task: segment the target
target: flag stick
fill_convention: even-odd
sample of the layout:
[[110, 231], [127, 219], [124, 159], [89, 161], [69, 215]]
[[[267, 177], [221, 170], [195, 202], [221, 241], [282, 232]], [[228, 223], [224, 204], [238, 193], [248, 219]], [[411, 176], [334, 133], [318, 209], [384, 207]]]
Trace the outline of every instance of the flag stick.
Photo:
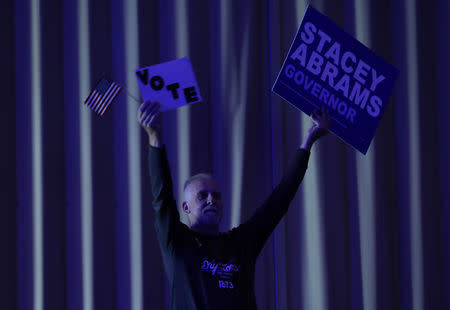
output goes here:
[[127, 88], [123, 87], [125, 90], [128, 96], [134, 100], [138, 103], [142, 103], [142, 101], [137, 98], [129, 92]]

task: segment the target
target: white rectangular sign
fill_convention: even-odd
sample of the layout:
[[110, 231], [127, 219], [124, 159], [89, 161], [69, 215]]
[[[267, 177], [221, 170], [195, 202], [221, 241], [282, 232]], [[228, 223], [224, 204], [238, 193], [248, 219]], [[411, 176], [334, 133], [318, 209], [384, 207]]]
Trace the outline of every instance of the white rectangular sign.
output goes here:
[[158, 101], [161, 105], [161, 111], [165, 111], [177, 108], [186, 105], [202, 101], [200, 93], [191, 64], [188, 57], [139, 69], [135, 71], [141, 94], [143, 101]]

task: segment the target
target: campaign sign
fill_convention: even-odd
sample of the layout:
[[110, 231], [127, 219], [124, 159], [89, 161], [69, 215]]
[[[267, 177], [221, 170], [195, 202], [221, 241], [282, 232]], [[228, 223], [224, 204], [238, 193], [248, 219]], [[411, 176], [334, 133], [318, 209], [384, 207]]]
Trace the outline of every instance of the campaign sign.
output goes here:
[[144, 101], [158, 101], [161, 105], [161, 111], [171, 110], [181, 106], [190, 104], [201, 101], [201, 96], [189, 58], [185, 57], [180, 59], [159, 64], [144, 68], [139, 69], [135, 71], [140, 89], [141, 96]]
[[328, 110], [332, 120], [330, 130], [342, 139], [364, 154], [366, 154], [386, 106], [396, 78], [399, 71], [383, 60], [361, 43], [345, 32], [323, 15], [309, 5], [275, 83], [273, 87], [273, 91], [308, 115], [315, 109], [325, 106]]

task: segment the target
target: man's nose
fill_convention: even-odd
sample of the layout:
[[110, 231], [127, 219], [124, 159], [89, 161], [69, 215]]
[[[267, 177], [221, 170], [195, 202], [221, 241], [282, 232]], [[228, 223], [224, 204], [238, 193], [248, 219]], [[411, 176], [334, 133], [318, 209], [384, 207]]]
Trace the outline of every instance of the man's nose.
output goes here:
[[213, 193], [208, 193], [207, 200], [207, 204], [213, 204], [213, 203], [215, 200], [212, 194]]

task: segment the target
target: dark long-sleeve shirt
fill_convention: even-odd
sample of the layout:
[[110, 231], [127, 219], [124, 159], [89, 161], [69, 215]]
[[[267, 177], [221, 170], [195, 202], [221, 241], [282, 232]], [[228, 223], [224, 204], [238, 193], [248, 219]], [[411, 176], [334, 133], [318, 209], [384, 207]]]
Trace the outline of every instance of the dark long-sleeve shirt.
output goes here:
[[302, 180], [306, 170], [310, 152], [300, 149], [296, 151], [295, 155], [281, 181], [250, 219], [236, 228], [216, 236], [203, 235], [193, 231], [187, 226], [181, 222], [174, 197], [171, 175], [165, 149], [150, 147], [149, 154], [149, 165], [153, 196], [153, 206], [155, 210], [155, 226], [171, 291], [171, 309], [182, 310], [257, 309], [254, 291], [254, 280], [256, 259], [268, 238], [287, 210]]

